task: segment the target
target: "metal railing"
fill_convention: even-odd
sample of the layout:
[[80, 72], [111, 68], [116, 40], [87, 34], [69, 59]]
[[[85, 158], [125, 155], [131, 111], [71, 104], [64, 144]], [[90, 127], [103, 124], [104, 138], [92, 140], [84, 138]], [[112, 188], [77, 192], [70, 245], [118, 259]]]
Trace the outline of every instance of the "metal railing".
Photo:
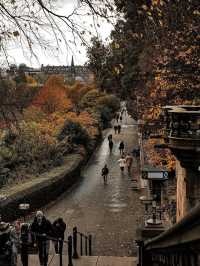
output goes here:
[[145, 242], [143, 241], [136, 241], [139, 247], [139, 259], [138, 266], [200, 266], [200, 205], [198, 205], [184, 218], [178, 223], [173, 226], [163, 233], [156, 237]]
[[[55, 244], [57, 241], [59, 249], [58, 247], [59, 262], [58, 265], [59, 266], [67, 265], [64, 262], [68, 256], [68, 266], [73, 266], [73, 259], [77, 259], [81, 256], [86, 255], [92, 256], [92, 235], [90, 234], [88, 235], [78, 232], [77, 227], [73, 227], [73, 234], [68, 236], [67, 240], [62, 239], [60, 238], [56, 238], [46, 234], [40, 234], [33, 232], [29, 231], [28, 224], [24, 224], [24, 228], [21, 231], [20, 243], [19, 250], [21, 262], [23, 266], [32, 266], [30, 262], [29, 255], [31, 254], [35, 254], [39, 253], [39, 257], [42, 256], [43, 263], [44, 266], [50, 265], [55, 255], [53, 253], [51, 260], [48, 259], [49, 241], [51, 241]], [[80, 237], [80, 245], [78, 245], [78, 237]], [[80, 253], [78, 253], [78, 246], [80, 246]], [[65, 255], [64, 257], [63, 249], [65, 249]], [[37, 247], [33, 244], [38, 243]], [[30, 242], [30, 236], [32, 240]], [[41, 241], [35, 241], [39, 239]], [[13, 255], [11, 253], [10, 257]], [[1, 260], [0, 263], [1, 266]], [[42, 251], [42, 255], [41, 254]]]

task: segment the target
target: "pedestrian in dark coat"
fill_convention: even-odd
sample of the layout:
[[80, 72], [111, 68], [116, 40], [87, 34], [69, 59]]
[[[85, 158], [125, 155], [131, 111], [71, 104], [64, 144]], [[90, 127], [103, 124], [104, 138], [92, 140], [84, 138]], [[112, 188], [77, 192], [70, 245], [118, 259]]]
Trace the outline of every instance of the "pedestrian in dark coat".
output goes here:
[[116, 118], [117, 124], [119, 120], [119, 113], [118, 115], [117, 113]]
[[108, 141], [112, 140], [112, 134], [109, 134], [108, 137]]
[[61, 240], [62, 241], [57, 240], [59, 241], [54, 241], [55, 251], [58, 254], [62, 254], [63, 246], [64, 235], [66, 228], [66, 224], [63, 220], [62, 218], [59, 218], [55, 220], [52, 225], [53, 227], [53, 231], [54, 237]]
[[37, 211], [35, 218], [32, 224], [31, 225], [31, 230], [33, 238], [33, 240], [37, 245], [38, 248], [40, 265], [43, 266], [43, 265], [47, 265], [48, 261], [49, 245], [49, 240], [46, 239], [46, 237], [50, 237], [53, 236], [53, 229], [51, 223], [44, 215], [42, 211]]
[[117, 129], [118, 127], [118, 134], [120, 134], [121, 130], [121, 125], [118, 125]]
[[107, 179], [109, 171], [109, 170], [106, 164], [105, 165], [102, 169], [102, 175], [104, 182], [104, 184], [107, 184]]
[[118, 126], [116, 125], [114, 125], [114, 130], [115, 134], [116, 134], [118, 130]]
[[111, 140], [109, 140], [109, 144], [110, 154], [112, 152], [113, 146], [113, 141]]
[[120, 154], [122, 155], [124, 151], [124, 143], [125, 142], [121, 141], [119, 146]]

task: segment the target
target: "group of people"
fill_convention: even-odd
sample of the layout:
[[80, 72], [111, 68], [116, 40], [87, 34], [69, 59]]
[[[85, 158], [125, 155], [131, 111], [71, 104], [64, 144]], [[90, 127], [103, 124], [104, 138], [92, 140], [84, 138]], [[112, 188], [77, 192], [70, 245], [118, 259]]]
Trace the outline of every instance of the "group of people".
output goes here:
[[121, 132], [121, 126], [124, 114], [125, 116], [127, 115], [127, 111], [125, 107], [123, 107], [120, 112], [117, 113], [115, 117], [114, 126], [114, 131], [116, 135], [117, 133], [120, 134]]
[[66, 229], [66, 225], [62, 218], [58, 218], [52, 223], [47, 219], [42, 211], [37, 211], [34, 219], [31, 224], [23, 223], [22, 224], [18, 221], [15, 222], [13, 226], [0, 220], [0, 255], [10, 254], [9, 257], [11, 262], [11, 266], [17, 266], [17, 260], [18, 250], [21, 249], [21, 261], [23, 266], [28, 266], [28, 255], [27, 257], [29, 247], [37, 248], [39, 256], [40, 265], [42, 266], [47, 265], [48, 259], [49, 249], [50, 243], [50, 239], [53, 241], [56, 253], [58, 254], [62, 253], [64, 236]]
[[[125, 151], [125, 146], [124, 141], [120, 141], [119, 146], [120, 158], [118, 161], [121, 172], [122, 173], [124, 173], [124, 170], [127, 168], [128, 173], [130, 174], [133, 161], [133, 158], [131, 154], [130, 153], [126, 155], [125, 154], [124, 149]], [[121, 125], [116, 123], [122, 122], [124, 112], [126, 116], [127, 115], [127, 111], [125, 107], [123, 107], [119, 113], [118, 112], [115, 118], [114, 131], [119, 134], [121, 131]], [[107, 184], [108, 175], [110, 170], [109, 169], [106, 163], [102, 169], [101, 176], [102, 174], [104, 184]], [[108, 137], [108, 142], [110, 153], [112, 153], [113, 148], [114, 144], [112, 134], [109, 134]]]

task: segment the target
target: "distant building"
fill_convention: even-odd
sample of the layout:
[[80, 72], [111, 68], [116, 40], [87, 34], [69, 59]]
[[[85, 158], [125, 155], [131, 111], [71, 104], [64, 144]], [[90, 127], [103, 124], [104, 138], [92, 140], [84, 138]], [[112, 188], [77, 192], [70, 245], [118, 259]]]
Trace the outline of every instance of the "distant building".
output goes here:
[[64, 66], [66, 65], [60, 66], [54, 66], [48, 65], [46, 66], [42, 65], [41, 68], [41, 72], [47, 74], [61, 74], [65, 75], [66, 79], [77, 80], [81, 82], [92, 82], [94, 79], [92, 72], [90, 71], [88, 67], [79, 65], [75, 66], [73, 57], [72, 55], [71, 65], [69, 66]]

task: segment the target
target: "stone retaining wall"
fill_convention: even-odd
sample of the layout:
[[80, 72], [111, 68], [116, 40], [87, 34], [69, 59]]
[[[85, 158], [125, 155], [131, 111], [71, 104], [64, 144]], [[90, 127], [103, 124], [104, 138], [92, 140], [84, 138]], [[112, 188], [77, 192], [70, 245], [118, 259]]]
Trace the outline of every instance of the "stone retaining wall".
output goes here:
[[0, 202], [0, 212], [2, 216], [4, 221], [12, 221], [21, 216], [23, 212], [18, 209], [20, 203], [30, 203], [30, 208], [29, 212], [32, 212], [37, 209], [45, 205], [54, 200], [71, 186], [79, 180], [80, 176], [80, 172], [85, 160], [84, 156], [79, 154], [74, 154], [73, 160], [66, 162], [60, 167], [55, 167], [52, 171], [43, 174], [39, 177], [37, 177], [31, 182], [26, 185], [22, 184], [19, 189], [14, 192], [10, 192], [10, 194], [8, 190], [7, 198]]

